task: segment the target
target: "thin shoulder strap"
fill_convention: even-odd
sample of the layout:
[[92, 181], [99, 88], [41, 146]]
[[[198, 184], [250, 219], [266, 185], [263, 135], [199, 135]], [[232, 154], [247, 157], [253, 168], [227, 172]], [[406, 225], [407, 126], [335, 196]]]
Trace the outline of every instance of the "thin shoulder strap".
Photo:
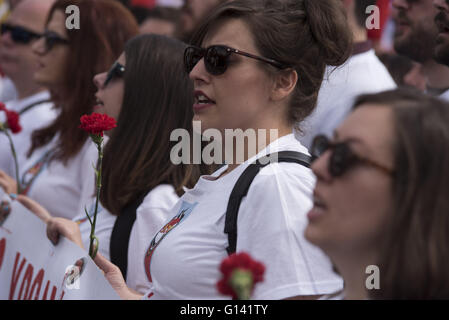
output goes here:
[[51, 100], [47, 99], [43, 100], [40, 100], [29, 105], [22, 109], [19, 113], [19, 115], [22, 115], [36, 106], [40, 105], [41, 104], [51, 102]]
[[238, 213], [242, 199], [247, 195], [250, 185], [261, 169], [274, 162], [279, 162], [296, 163], [305, 167], [309, 168], [312, 160], [310, 156], [299, 152], [287, 151], [272, 154], [262, 158], [251, 164], [248, 167], [242, 174], [236, 183], [232, 191], [229, 199], [226, 213], [225, 228], [224, 232], [228, 235], [228, 248], [226, 249], [229, 255], [230, 255], [236, 252], [237, 238], [237, 225]]

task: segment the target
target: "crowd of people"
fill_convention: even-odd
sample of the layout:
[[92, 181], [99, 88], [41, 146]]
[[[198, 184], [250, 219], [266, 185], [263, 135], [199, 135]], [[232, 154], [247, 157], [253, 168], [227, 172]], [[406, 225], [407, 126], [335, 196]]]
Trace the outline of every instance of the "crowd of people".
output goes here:
[[[0, 133], [0, 187], [41, 219], [47, 226], [47, 237], [56, 245], [62, 235], [87, 250], [91, 239], [89, 217], [95, 213], [95, 168], [97, 149], [87, 133], [79, 129], [79, 117], [96, 112], [115, 118], [118, 127], [106, 132], [96, 233], [99, 246], [95, 261], [121, 299], [227, 299], [216, 288], [221, 260], [236, 252], [246, 252], [266, 266], [265, 280], [256, 286], [251, 298], [264, 300], [305, 299], [449, 299], [449, 196], [449, 0], [194, 0], [172, 1], [67, 0], [21, 0], [8, 3], [11, 11], [1, 24], [0, 67], [3, 74], [0, 96], [8, 109], [18, 112], [23, 130], [12, 137], [18, 159], [11, 153], [8, 139]], [[180, 129], [207, 142], [212, 129], [225, 136], [227, 130], [262, 132], [254, 149], [248, 141], [241, 145], [243, 161], [194, 162], [194, 151], [185, 163], [173, 163], [173, 132]], [[76, 4], [80, 11], [80, 29], [66, 29], [66, 7]], [[366, 28], [373, 4], [380, 8], [380, 29], [373, 31]], [[380, 270], [378, 287], [368, 289], [366, 269], [374, 265]], [[247, 174], [257, 168], [242, 196], [235, 196]], [[236, 144], [224, 139], [223, 153], [239, 154]], [[279, 160], [260, 166], [260, 159], [279, 154]], [[201, 132], [197, 132], [194, 123], [201, 122]], [[393, 48], [385, 45], [389, 36]]]

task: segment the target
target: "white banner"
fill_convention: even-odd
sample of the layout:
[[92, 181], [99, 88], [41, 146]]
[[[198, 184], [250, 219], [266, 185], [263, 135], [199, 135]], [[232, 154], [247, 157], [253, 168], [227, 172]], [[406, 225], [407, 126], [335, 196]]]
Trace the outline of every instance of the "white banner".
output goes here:
[[101, 271], [90, 258], [86, 252], [68, 240], [62, 237], [56, 247], [49, 241], [46, 235], [46, 225], [37, 217], [16, 201], [11, 202], [10, 198], [0, 191], [0, 202], [5, 206], [9, 202], [9, 214], [0, 215], [0, 299], [21, 300], [115, 300], [120, 299], [104, 277]]

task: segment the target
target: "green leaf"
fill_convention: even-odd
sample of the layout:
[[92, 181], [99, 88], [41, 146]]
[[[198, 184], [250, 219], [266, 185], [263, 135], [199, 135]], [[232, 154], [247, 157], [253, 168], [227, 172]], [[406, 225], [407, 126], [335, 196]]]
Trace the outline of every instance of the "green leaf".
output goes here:
[[86, 208], [86, 206], [84, 209], [87, 217], [92, 227], [93, 223]]

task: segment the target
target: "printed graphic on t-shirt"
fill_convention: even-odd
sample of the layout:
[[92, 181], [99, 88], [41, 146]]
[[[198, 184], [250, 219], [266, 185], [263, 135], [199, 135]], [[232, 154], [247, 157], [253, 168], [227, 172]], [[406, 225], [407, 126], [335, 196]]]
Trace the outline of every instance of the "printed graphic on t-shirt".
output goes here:
[[53, 150], [49, 150], [30, 168], [23, 174], [21, 184], [22, 191], [21, 194], [26, 195], [28, 194], [31, 187], [36, 178], [45, 170], [51, 157], [53, 153]]
[[150, 246], [146, 252], [144, 260], [144, 265], [145, 271], [149, 281], [152, 282], [151, 274], [150, 270], [150, 266], [153, 253], [156, 248], [166, 235], [182, 222], [181, 221], [188, 217], [191, 213], [198, 203], [191, 204], [187, 202], [183, 201], [179, 210], [179, 213], [164, 226], [156, 235], [151, 242]]

